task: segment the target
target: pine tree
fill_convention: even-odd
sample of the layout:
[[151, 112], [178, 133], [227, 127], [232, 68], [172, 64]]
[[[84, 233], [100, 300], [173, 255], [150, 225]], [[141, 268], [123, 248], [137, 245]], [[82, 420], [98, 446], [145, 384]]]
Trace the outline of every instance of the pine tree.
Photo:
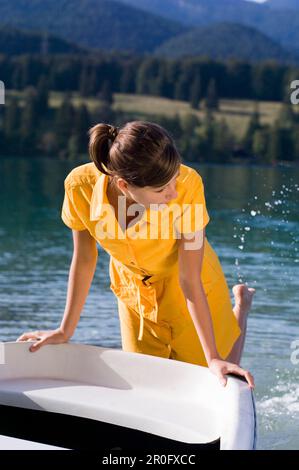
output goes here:
[[261, 163], [263, 162], [267, 162], [268, 151], [269, 143], [269, 132], [268, 128], [262, 128], [255, 131], [253, 136], [253, 140], [252, 149], [254, 155], [258, 157], [258, 159]]
[[246, 151], [250, 154], [252, 153], [253, 149], [253, 139], [255, 132], [261, 128], [259, 106], [258, 102], [255, 103], [255, 108], [253, 113], [251, 116], [245, 135], [243, 139], [243, 146]]
[[20, 128], [20, 108], [17, 99], [13, 98], [6, 104], [4, 111], [4, 115], [2, 133], [2, 143], [2, 151], [6, 151], [4, 153], [17, 155], [20, 149], [19, 146], [19, 142], [20, 138], [19, 134]]
[[194, 76], [191, 67], [187, 64], [183, 64], [181, 73], [178, 76], [178, 78], [175, 85], [174, 92], [174, 99], [177, 100], [190, 101], [190, 82], [191, 84]]
[[192, 83], [190, 90], [190, 104], [192, 109], [198, 109], [200, 108], [201, 90], [201, 82], [199, 72], [195, 77]]
[[135, 89], [135, 81], [134, 74], [130, 66], [128, 66], [124, 65], [122, 73], [120, 80], [120, 92], [123, 93], [134, 93]]
[[214, 161], [223, 163], [227, 162], [231, 159], [232, 153], [234, 146], [234, 137], [231, 132], [226, 122], [223, 118], [220, 122], [216, 121], [214, 124], [213, 134], [212, 153], [214, 157]]
[[18, 102], [16, 98], [12, 98], [5, 108], [4, 121], [4, 135], [9, 139], [18, 137], [17, 136], [19, 131], [20, 121], [20, 108], [18, 104]]
[[58, 148], [64, 150], [66, 147], [69, 139], [72, 133], [74, 125], [74, 108], [71, 102], [70, 96], [66, 95], [60, 106], [56, 112], [55, 121], [55, 130]]
[[154, 94], [153, 89], [155, 85], [155, 79], [159, 76], [160, 68], [160, 59], [153, 57], [146, 57], [141, 63], [139, 67], [137, 72], [136, 85], [136, 94], [147, 94], [149, 95]]
[[199, 155], [199, 161], [214, 161], [215, 157], [214, 153], [215, 126], [215, 122], [214, 117], [210, 109], [206, 109], [202, 125], [199, 129], [198, 134], [197, 142]]
[[270, 130], [269, 137], [269, 142], [268, 151], [266, 157], [266, 158], [268, 162], [273, 164], [278, 162], [278, 161], [282, 159], [283, 151], [282, 141], [281, 130], [277, 124], [278, 123], [275, 123]]
[[121, 111], [117, 111], [117, 115], [108, 103], [104, 102], [98, 106], [94, 108], [91, 115], [90, 114], [91, 125], [94, 125], [100, 122], [114, 122], [121, 117], [122, 113]]
[[20, 132], [21, 142], [21, 150], [23, 154], [29, 152], [34, 153], [36, 148], [37, 123], [38, 121], [37, 102], [36, 98], [37, 94], [35, 89], [31, 87], [32, 88], [27, 89], [25, 97], [25, 103], [21, 115]]
[[181, 117], [181, 125], [184, 136], [189, 137], [193, 135], [195, 128], [199, 127], [200, 123], [200, 120], [195, 114], [191, 113], [187, 113]]
[[36, 98], [37, 104], [36, 103], [37, 108], [37, 112], [39, 116], [42, 116], [47, 113], [48, 109], [49, 94], [48, 83], [47, 78], [43, 75], [40, 79], [38, 83], [37, 90], [37, 94]]
[[113, 102], [113, 94], [111, 88], [110, 82], [107, 80], [106, 79], [103, 83], [101, 90], [99, 94], [100, 99], [105, 102], [111, 105]]
[[81, 71], [79, 81], [79, 92], [82, 97], [86, 97], [89, 96], [89, 74], [88, 69], [86, 65], [84, 65]]
[[98, 75], [97, 70], [95, 66], [93, 66], [90, 73], [89, 77], [88, 86], [88, 95], [91, 96], [95, 96], [97, 92], [98, 88]]
[[288, 128], [292, 128], [294, 124], [296, 119], [295, 116], [293, 109], [293, 105], [291, 103], [287, 102], [283, 102], [280, 108], [277, 118], [277, 122], [279, 127]]
[[90, 127], [90, 116], [87, 106], [83, 104], [78, 107], [75, 112], [73, 132], [73, 136], [75, 136], [77, 149], [78, 154], [86, 153], [88, 145], [88, 136], [87, 132]]
[[218, 96], [217, 91], [216, 82], [214, 78], [210, 80], [207, 88], [207, 92], [205, 100], [205, 106], [207, 109], [216, 110], [219, 108]]
[[157, 78], [156, 78], [154, 83], [153, 85], [152, 94], [156, 96], [163, 97], [167, 96], [168, 90], [168, 86], [166, 78], [165, 78], [163, 69], [161, 67], [161, 71]]

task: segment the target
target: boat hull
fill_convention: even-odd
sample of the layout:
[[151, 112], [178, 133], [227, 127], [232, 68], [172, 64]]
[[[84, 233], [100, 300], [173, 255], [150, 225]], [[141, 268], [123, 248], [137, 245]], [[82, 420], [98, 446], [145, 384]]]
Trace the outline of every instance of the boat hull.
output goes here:
[[32, 354], [29, 350], [30, 343], [0, 343], [0, 399], [1, 415], [0, 434], [56, 447], [83, 450], [92, 449], [155, 450], [195, 452], [203, 449], [254, 450], [256, 443], [256, 418], [253, 394], [246, 382], [229, 375], [226, 387], [222, 387], [217, 379], [207, 368], [172, 360], [147, 355], [124, 352], [120, 350], [70, 343], [55, 345], [47, 345]]

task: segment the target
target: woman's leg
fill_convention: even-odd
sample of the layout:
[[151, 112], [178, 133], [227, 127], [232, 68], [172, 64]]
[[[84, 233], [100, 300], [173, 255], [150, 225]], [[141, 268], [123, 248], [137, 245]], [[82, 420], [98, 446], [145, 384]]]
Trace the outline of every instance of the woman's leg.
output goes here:
[[227, 357], [226, 360], [233, 363], [240, 364], [242, 354], [244, 346], [247, 326], [247, 319], [251, 306], [253, 297], [255, 293], [255, 289], [249, 288], [244, 284], [239, 284], [234, 286], [232, 290], [234, 294], [235, 300], [235, 305], [233, 309], [234, 314], [237, 320], [241, 330], [241, 334], [235, 343], [231, 351]]
[[[158, 325], [144, 318], [144, 331], [142, 340], [138, 341], [140, 318], [138, 314], [118, 299], [118, 306], [123, 350], [174, 359], [186, 362], [207, 366], [204, 354], [192, 320], [187, 310], [188, 321], [182, 319], [182, 305], [178, 308], [179, 301], [178, 291], [180, 287], [176, 284], [164, 292], [165, 300], [170, 299], [163, 308], [167, 310], [159, 317], [167, 321], [160, 321]], [[216, 335], [220, 353], [223, 359], [239, 364], [245, 340], [247, 317], [255, 290], [249, 288], [245, 285], [235, 285], [233, 291], [235, 298], [235, 306], [232, 308], [229, 292], [224, 276], [214, 284], [207, 297], [214, 325], [214, 331]], [[178, 300], [176, 304], [172, 304], [174, 299]]]
[[[219, 277], [214, 281], [213, 286], [209, 285], [206, 294], [213, 324], [214, 335], [218, 352], [222, 359], [226, 359], [230, 353], [235, 343], [239, 338], [242, 332], [236, 317], [231, 300], [228, 286], [224, 276], [219, 270]], [[204, 353], [192, 319], [185, 301], [185, 308], [181, 307], [181, 314], [188, 318], [188, 321], [184, 328], [177, 328], [177, 324], [178, 318], [171, 322], [172, 330], [171, 353], [170, 357], [173, 359], [200, 365], [207, 366], [207, 364]], [[179, 287], [172, 294], [173, 298], [176, 298]]]
[[143, 336], [141, 340], [138, 339], [140, 324], [140, 317], [137, 312], [118, 299], [118, 310], [120, 322], [120, 326], [122, 346], [123, 351], [141, 353], [165, 358], [169, 358], [170, 353], [171, 329], [166, 323], [158, 324], [144, 318]]

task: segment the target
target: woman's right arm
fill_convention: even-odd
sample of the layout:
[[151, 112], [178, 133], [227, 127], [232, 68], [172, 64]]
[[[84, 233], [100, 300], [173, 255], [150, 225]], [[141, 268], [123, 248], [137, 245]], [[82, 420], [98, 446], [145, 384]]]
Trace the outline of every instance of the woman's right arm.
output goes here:
[[18, 338], [17, 341], [28, 341], [37, 340], [30, 348], [31, 351], [35, 351], [45, 344], [54, 344], [67, 342], [74, 333], [77, 325], [91, 285], [94, 275], [96, 267], [98, 254], [97, 250], [96, 241], [90, 234], [88, 230], [78, 231], [72, 229], [74, 250], [69, 273], [66, 304], [64, 314], [59, 328], [55, 330], [45, 331], [37, 331], [25, 333]]

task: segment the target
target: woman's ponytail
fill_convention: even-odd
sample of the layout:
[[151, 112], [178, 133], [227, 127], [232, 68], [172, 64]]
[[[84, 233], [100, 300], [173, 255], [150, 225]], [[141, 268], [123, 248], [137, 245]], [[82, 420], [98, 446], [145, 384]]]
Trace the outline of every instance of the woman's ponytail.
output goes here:
[[181, 164], [182, 160], [171, 134], [158, 124], [147, 121], [130, 121], [120, 128], [104, 123], [97, 124], [89, 130], [89, 153], [91, 159], [100, 172], [112, 177], [121, 177], [130, 185], [141, 187], [149, 186], [160, 187], [167, 184], [176, 174]]
[[91, 159], [99, 170], [103, 173], [107, 175], [111, 175], [110, 162], [110, 151], [111, 145], [109, 145], [109, 141], [114, 141], [118, 133], [118, 128], [105, 123], [101, 123], [92, 127], [88, 132], [89, 136], [89, 154]]

